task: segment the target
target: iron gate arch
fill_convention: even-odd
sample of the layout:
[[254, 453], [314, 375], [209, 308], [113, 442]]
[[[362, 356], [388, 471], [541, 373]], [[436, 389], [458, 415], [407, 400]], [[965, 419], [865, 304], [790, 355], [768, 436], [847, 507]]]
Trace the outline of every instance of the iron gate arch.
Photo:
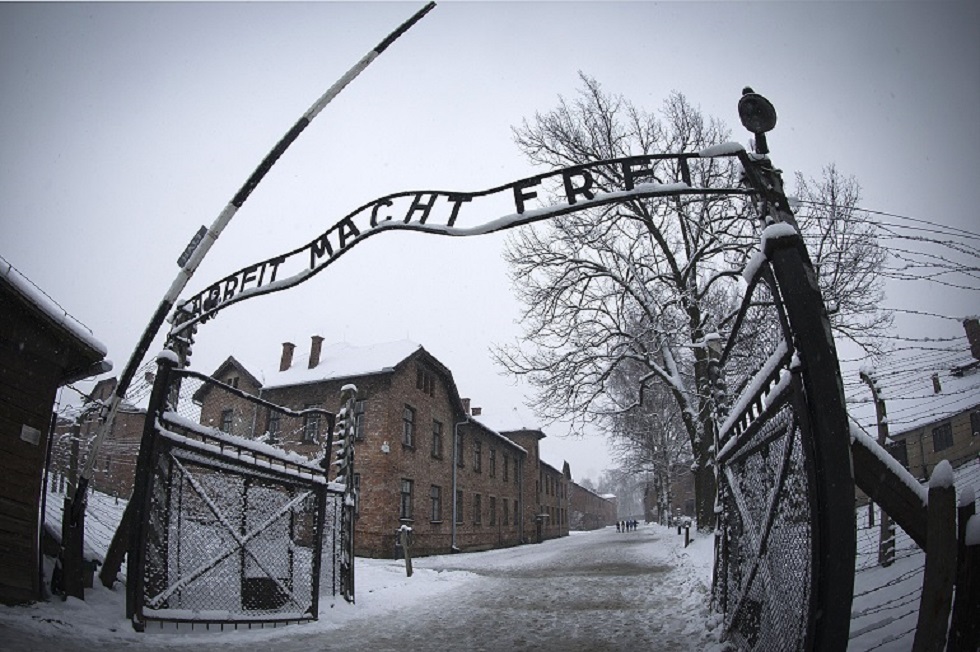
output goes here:
[[[449, 236], [469, 236], [491, 233], [594, 207], [643, 198], [744, 194], [756, 201], [765, 225], [762, 252], [746, 275], [749, 287], [727, 345], [715, 368], [716, 380], [737, 387], [740, 393], [732, 406], [716, 403], [717, 416], [726, 418], [715, 436], [719, 522], [713, 599], [724, 614], [727, 639], [742, 649], [842, 649], [846, 647], [854, 563], [853, 493], [846, 417], [836, 351], [815, 274], [784, 193], [779, 174], [766, 156], [750, 154], [734, 142], [697, 153], [644, 155], [576, 165], [478, 192], [413, 191], [387, 195], [356, 209], [304, 246], [231, 273], [175, 307], [167, 346], [186, 364], [196, 327], [233, 303], [302, 284], [369, 237], [388, 231], [409, 230]], [[737, 157], [744, 172], [744, 186], [719, 188], [692, 186], [691, 166]], [[476, 200], [502, 198], [512, 200], [515, 212], [474, 226], [460, 227], [457, 222]], [[624, 187], [604, 194], [593, 190], [593, 174], [613, 165], [622, 172]], [[525, 204], [549, 180], [564, 191], [564, 202], [529, 210]], [[781, 601], [786, 578], [798, 579], [804, 588], [792, 601]], [[787, 541], [803, 544], [804, 555], [781, 556], [771, 552]], [[388, 213], [401, 202], [405, 211], [398, 220]], [[776, 474], [768, 474], [770, 454], [778, 465]]]

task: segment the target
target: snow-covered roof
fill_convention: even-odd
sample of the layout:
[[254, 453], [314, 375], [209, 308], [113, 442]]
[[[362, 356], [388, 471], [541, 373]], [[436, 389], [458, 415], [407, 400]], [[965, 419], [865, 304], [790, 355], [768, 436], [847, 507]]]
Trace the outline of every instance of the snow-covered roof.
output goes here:
[[67, 313], [61, 306], [9, 263], [0, 256], [0, 277], [5, 281], [19, 294], [32, 304], [55, 324], [62, 328], [86, 346], [102, 356], [107, 354], [107, 347], [94, 336], [90, 330], [75, 318]]
[[267, 371], [263, 374], [266, 379], [265, 388], [280, 387], [361, 376], [391, 371], [401, 362], [423, 347], [419, 344], [409, 340], [396, 341], [365, 346], [358, 346], [347, 343], [323, 344], [321, 351], [319, 364], [312, 368], [308, 368], [310, 346], [302, 350], [299, 346], [294, 350], [292, 367], [284, 371]]
[[[972, 357], [965, 356], [945, 365], [943, 369], [935, 371], [924, 368], [897, 376], [884, 376], [878, 379], [879, 392], [885, 401], [890, 438], [894, 438], [948, 418], [965, 411], [980, 406], [980, 367]], [[869, 432], [874, 432], [876, 419], [869, 388], [848, 398], [848, 411], [850, 416]], [[935, 372], [938, 376], [940, 391], [936, 393], [932, 377]], [[959, 374], [953, 372], [957, 367], [966, 369]]]
[[489, 434], [498, 438], [505, 443], [522, 452], [527, 454], [527, 450], [509, 438], [505, 436], [498, 431], [488, 426], [480, 420], [470, 417], [469, 421], [482, 429]]

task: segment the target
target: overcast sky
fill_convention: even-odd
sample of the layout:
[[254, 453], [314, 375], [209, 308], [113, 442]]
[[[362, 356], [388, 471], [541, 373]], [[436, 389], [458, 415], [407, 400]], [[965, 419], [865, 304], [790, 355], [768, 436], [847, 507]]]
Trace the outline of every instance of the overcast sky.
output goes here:
[[[385, 52], [316, 119], [270, 173], [225, 231], [187, 288], [186, 297], [241, 267], [306, 244], [347, 212], [384, 194], [417, 189], [476, 191], [536, 173], [513, 145], [511, 127], [577, 92], [579, 70], [597, 78], [608, 90], [654, 110], [671, 90], [680, 90], [706, 112], [730, 122], [735, 140], [747, 141], [735, 108], [742, 86], [751, 85], [776, 105], [780, 124], [768, 137], [773, 159], [782, 170], [816, 176], [831, 161], [862, 182], [866, 207], [980, 230], [980, 10], [976, 2], [692, 3], [601, 2], [443, 3]], [[0, 4], [0, 254], [96, 333], [120, 372], [147, 321], [178, 270], [175, 260], [198, 227], [210, 224], [270, 148], [325, 89], [423, 3]], [[457, 240], [411, 233], [392, 233], [366, 242], [304, 286], [232, 306], [201, 329], [191, 366], [209, 373], [230, 353], [272, 368], [286, 339], [304, 347], [312, 334], [362, 345], [410, 337], [451, 368], [461, 393], [483, 408], [488, 421], [513, 417], [525, 393], [492, 364], [487, 348], [519, 336], [518, 310], [501, 256], [502, 235]], [[600, 440], [568, 441], [556, 426], [543, 443], [544, 458], [558, 467], [567, 458], [575, 478], [594, 477], [611, 462]], [[960, 316], [980, 311], [940, 293], [927, 293], [921, 307]]]

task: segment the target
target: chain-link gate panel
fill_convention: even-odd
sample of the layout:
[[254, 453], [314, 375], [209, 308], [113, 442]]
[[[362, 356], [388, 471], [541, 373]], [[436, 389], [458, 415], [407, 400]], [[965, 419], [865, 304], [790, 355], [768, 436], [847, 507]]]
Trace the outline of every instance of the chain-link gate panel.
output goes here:
[[[721, 360], [721, 376], [737, 396], [732, 406], [719, 406], [728, 415], [719, 431], [717, 461], [719, 516], [714, 591], [715, 604], [724, 615], [726, 640], [741, 650], [811, 650], [823, 634], [819, 629], [826, 593], [820, 594], [821, 557], [829, 554], [818, 534], [831, 515], [827, 502], [821, 503], [815, 437], [824, 436], [814, 430], [811, 410], [820, 406], [804, 381], [807, 344], [793, 328], [770, 261], [763, 259], [749, 275], [749, 283], [729, 344]], [[840, 478], [849, 478], [849, 469], [837, 469]], [[824, 472], [821, 482], [837, 481]]]
[[[301, 428], [308, 417], [248, 396], [240, 391], [189, 371], [168, 371], [161, 366], [161, 376], [169, 376], [168, 401], [157, 413], [146, 477], [137, 558], [141, 560], [134, 622], [268, 623], [316, 619], [321, 581], [334, 594], [339, 586], [336, 557], [342, 495], [327, 483], [323, 466], [265, 443], [231, 435], [223, 429], [201, 424], [210, 409], [220, 408], [219, 414], [276, 414], [272, 421], [288, 427], [292, 420]], [[235, 418], [223, 418], [221, 425], [232, 431], [236, 426]], [[321, 410], [318, 417], [333, 419]]]

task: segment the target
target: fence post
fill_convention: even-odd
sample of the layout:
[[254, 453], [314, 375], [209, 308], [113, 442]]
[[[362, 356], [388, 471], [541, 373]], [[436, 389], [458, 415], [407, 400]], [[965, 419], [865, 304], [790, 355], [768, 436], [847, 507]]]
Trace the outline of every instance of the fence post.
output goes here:
[[[62, 521], [62, 540], [60, 560], [61, 570], [61, 588], [64, 598], [70, 596], [84, 600], [83, 575], [84, 520], [79, 516], [76, 528], [71, 526], [72, 498], [66, 494], [64, 501]], [[80, 426], [77, 422], [71, 428], [71, 448], [69, 464], [69, 485], [73, 490], [78, 484]]]
[[165, 409], [172, 371], [176, 365], [176, 360], [169, 356], [161, 354], [157, 358], [158, 370], [147, 408], [141, 442], [138, 454], [132, 494], [130, 501], [132, 508], [125, 511], [130, 515], [127, 525], [128, 542], [127, 551], [126, 614], [136, 631], [143, 631], [145, 624], [141, 619], [142, 603], [144, 586], [143, 569], [143, 551], [142, 546], [145, 535], [143, 521], [149, 499], [148, 488], [152, 473], [153, 445], [156, 435], [156, 423], [158, 415]]
[[960, 652], [980, 649], [980, 620], [977, 616], [980, 611], [980, 541], [967, 541], [967, 526], [971, 518], [976, 521], [975, 510], [975, 491], [971, 485], [962, 489], [958, 509], [958, 548], [955, 597], [953, 604], [947, 652]]
[[943, 460], [935, 468], [929, 482], [927, 517], [926, 556], [921, 597], [916, 631], [912, 648], [913, 652], [942, 651], [946, 647], [947, 633], [956, 568], [957, 546], [955, 493], [952, 468], [948, 461]]

